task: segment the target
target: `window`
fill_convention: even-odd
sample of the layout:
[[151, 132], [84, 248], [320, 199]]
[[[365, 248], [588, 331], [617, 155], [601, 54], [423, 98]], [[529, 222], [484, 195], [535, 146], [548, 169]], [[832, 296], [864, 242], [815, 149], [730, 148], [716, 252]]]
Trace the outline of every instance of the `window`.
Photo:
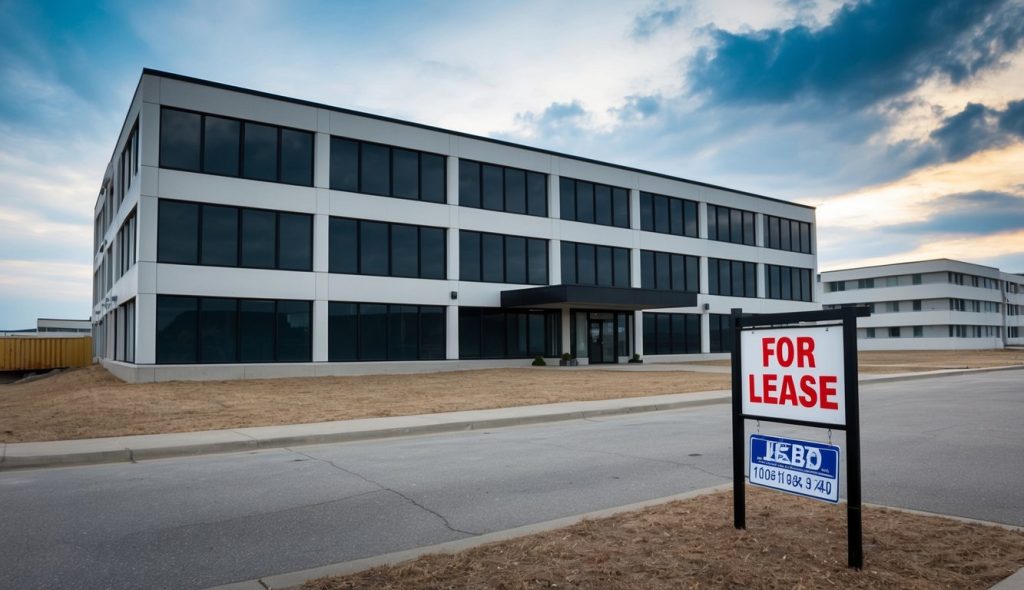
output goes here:
[[134, 266], [137, 260], [137, 239], [136, 235], [137, 223], [137, 218], [136, 211], [132, 210], [126, 218], [118, 232], [116, 237], [117, 243], [117, 268], [115, 274], [115, 280], [124, 275], [128, 270]]
[[331, 136], [330, 175], [330, 189], [442, 203], [446, 201], [446, 157], [436, 154]]
[[767, 298], [809, 302], [813, 300], [811, 277], [811, 270], [807, 269], [773, 265], [765, 265], [767, 292]]
[[889, 338], [900, 338], [901, 334], [901, 327], [890, 327], [888, 330]]
[[866, 331], [867, 338], [871, 339], [875, 338], [875, 328], [867, 328]]
[[561, 318], [559, 311], [545, 310], [508, 311], [495, 308], [459, 307], [459, 337], [460, 359], [487, 358], [529, 358], [534, 356], [555, 357], [559, 355]]
[[624, 188], [616, 187], [563, 177], [559, 179], [560, 197], [560, 219], [617, 227], [629, 228], [629, 191]]
[[267, 300], [159, 295], [157, 299], [157, 315], [156, 360], [158, 364], [282, 362], [310, 362], [312, 356], [311, 301]]
[[919, 338], [923, 337], [923, 326], [914, 326], [913, 329], [913, 337], [915, 338]]
[[163, 106], [161, 111], [160, 146], [160, 166], [165, 168], [305, 186], [313, 186], [313, 133], [272, 125], [184, 111]]
[[894, 287], [898, 286], [899, 282], [899, 276], [891, 276], [886, 278], [886, 287]]
[[461, 230], [459, 234], [460, 240], [460, 280], [490, 282], [547, 285], [548, 281], [547, 252], [548, 245], [547, 240]]
[[708, 258], [708, 279], [709, 283], [708, 290], [709, 294], [742, 297], [757, 297], [757, 287], [756, 263], [712, 258]]
[[914, 300], [912, 303], [912, 307], [913, 311], [922, 311], [922, 301], [920, 300]]
[[194, 203], [160, 199], [158, 213], [158, 244], [157, 261], [163, 263], [308, 271], [312, 270], [312, 215]]
[[755, 213], [708, 204], [707, 211], [708, 239], [723, 241], [747, 245], [756, 245], [756, 238], [754, 230]]
[[562, 241], [561, 249], [562, 284], [568, 284], [625, 287], [630, 287], [630, 258], [628, 249]]
[[644, 353], [648, 355], [661, 354], [696, 354], [701, 352], [701, 316], [697, 314], [655, 313], [643, 312], [643, 327]]
[[693, 201], [644, 192], [639, 194], [640, 212], [640, 230], [692, 237], [698, 237], [698, 208], [697, 203]]
[[641, 283], [641, 288], [699, 292], [699, 259], [695, 256], [643, 250], [640, 257]]
[[731, 352], [733, 344], [733, 332], [731, 322], [731, 316], [727, 314], [708, 314], [710, 324], [709, 335], [710, 352], [714, 353]]
[[338, 273], [433, 279], [446, 279], [446, 230], [441, 228], [367, 221], [341, 218], [331, 218], [329, 224], [329, 272]]
[[459, 202], [461, 206], [524, 214], [543, 217], [547, 216], [547, 176], [542, 173], [464, 160], [459, 160]]
[[858, 284], [857, 289], [863, 289], [874, 288], [874, 281], [873, 277], [868, 279], [862, 279], [858, 280]]
[[765, 247], [809, 254], [812, 253], [811, 242], [811, 223], [793, 220], [774, 216], [764, 215], [764, 243]]
[[829, 282], [827, 283], [830, 292], [845, 291], [845, 281], [838, 281], [834, 282]]
[[922, 275], [920, 274], [913, 274], [912, 277], [912, 284], [914, 285], [918, 285], [922, 284]]

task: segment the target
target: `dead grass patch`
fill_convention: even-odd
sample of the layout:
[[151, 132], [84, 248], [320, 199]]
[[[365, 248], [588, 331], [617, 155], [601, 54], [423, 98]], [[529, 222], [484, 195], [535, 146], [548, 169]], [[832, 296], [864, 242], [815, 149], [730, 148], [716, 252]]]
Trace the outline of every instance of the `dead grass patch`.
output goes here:
[[889, 590], [894, 588], [925, 589], [938, 588], [985, 589], [1024, 566], [1024, 532], [870, 507], [863, 512], [865, 568], [858, 572], [847, 568], [845, 508], [756, 489], [748, 489], [748, 530], [738, 531], [731, 527], [732, 495], [728, 492], [680, 501], [513, 540], [491, 544], [450, 555], [429, 555], [408, 563], [376, 568], [348, 576], [308, 581], [302, 590], [494, 588], [508, 590], [555, 588], [649, 590], [741, 588], [788, 589], [846, 588]]

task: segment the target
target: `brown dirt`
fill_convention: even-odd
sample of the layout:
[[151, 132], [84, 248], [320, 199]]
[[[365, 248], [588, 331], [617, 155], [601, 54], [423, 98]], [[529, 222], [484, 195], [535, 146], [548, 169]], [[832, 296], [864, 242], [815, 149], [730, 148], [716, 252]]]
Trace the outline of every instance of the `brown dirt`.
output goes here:
[[557, 367], [460, 371], [428, 374], [274, 379], [262, 380], [125, 384], [99, 366], [67, 371], [38, 381], [0, 386], [0, 442], [21, 442], [222, 429], [493, 408], [571, 401], [594, 400], [725, 389], [729, 387], [729, 375], [673, 371], [639, 372], [563, 369]]
[[863, 512], [865, 569], [858, 571], [847, 569], [845, 506], [836, 506], [749, 488], [746, 532], [732, 528], [732, 493], [721, 493], [663, 505], [505, 542], [491, 544], [452, 555], [430, 555], [398, 566], [380, 567], [344, 577], [313, 580], [300, 587], [304, 590], [381, 589], [484, 589], [521, 590], [547, 588], [614, 589], [813, 589], [820, 588], [895, 589], [985, 589], [1024, 566], [1024, 533], [999, 528], [870, 507]]
[[[917, 372], [951, 369], [982, 368], [999, 366], [1024, 365], [1024, 350], [978, 350], [977, 351], [870, 351], [858, 353], [860, 372], [866, 374]], [[714, 360], [710, 361], [696, 361], [691, 364], [717, 366], [730, 366], [730, 360]]]

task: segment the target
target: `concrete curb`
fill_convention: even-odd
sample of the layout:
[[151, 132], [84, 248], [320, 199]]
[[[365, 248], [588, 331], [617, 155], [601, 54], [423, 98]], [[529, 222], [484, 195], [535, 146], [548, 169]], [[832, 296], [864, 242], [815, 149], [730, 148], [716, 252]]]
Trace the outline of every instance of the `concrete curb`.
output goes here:
[[323, 577], [345, 575], [384, 565], [393, 565], [413, 560], [425, 555], [441, 553], [454, 553], [491, 543], [508, 540], [570, 526], [589, 519], [599, 519], [679, 500], [684, 500], [731, 489], [730, 483], [674, 495], [542, 522], [470, 537], [453, 541], [370, 557], [281, 574], [267, 576], [257, 579], [219, 586], [206, 590], [276, 590], [298, 586], [309, 580]]
[[[697, 407], [729, 402], [731, 393], [727, 390], [580, 402], [572, 402], [494, 409], [292, 425], [257, 427], [226, 430], [25, 443], [6, 443], [0, 455], [0, 472], [11, 470], [123, 462], [222, 453], [244, 452], [285, 447], [352, 442], [388, 438], [506, 427]], [[892, 382], [1020, 369], [1024, 366], [960, 369], [863, 377], [860, 382], [867, 384]]]

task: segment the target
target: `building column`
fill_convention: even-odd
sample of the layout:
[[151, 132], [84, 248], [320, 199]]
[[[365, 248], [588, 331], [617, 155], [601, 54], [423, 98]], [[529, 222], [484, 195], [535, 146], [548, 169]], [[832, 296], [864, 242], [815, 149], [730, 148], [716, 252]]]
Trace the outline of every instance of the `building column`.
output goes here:
[[326, 133], [315, 133], [314, 168], [313, 187], [324, 188], [329, 188], [330, 184], [330, 136]]
[[[136, 340], [135, 363], [141, 365], [148, 365], [155, 364], [156, 303], [157, 297], [155, 293], [139, 293], [136, 297]], [[104, 357], [102, 349], [99, 356]]]
[[327, 273], [329, 269], [328, 257], [329, 253], [329, 215], [325, 214], [315, 214], [313, 221], [313, 272]]
[[643, 338], [643, 312], [638, 310], [633, 312], [634, 334], [634, 340], [633, 345], [634, 349], [634, 353], [643, 357], [644, 353]]
[[759, 247], [764, 247], [766, 242], [766, 236], [764, 231], [765, 225], [765, 214], [761, 213], [755, 213], [755, 244]]
[[708, 228], [707, 211], [707, 203], [701, 200], [698, 204], [698, 237], [702, 239], [707, 239], [708, 235], [707, 226]]
[[710, 353], [710, 314], [704, 310], [701, 315], [701, 353], [705, 354]]
[[639, 194], [641, 192], [637, 189], [629, 189], [629, 196], [630, 220], [630, 228], [634, 230], [638, 230], [641, 228]]
[[708, 278], [709, 276], [708, 268], [709, 264], [709, 259], [705, 256], [701, 256], [699, 259], [699, 293], [704, 294], [710, 294], [710, 287]]
[[575, 354], [571, 346], [571, 313], [568, 307], [564, 307], [560, 309], [561, 321], [561, 350], [563, 354], [567, 352], [571, 355]]
[[321, 299], [313, 300], [313, 337], [312, 362], [326, 362], [329, 358], [328, 354], [329, 350], [328, 329], [328, 316], [329, 302]]
[[757, 263], [756, 275], [757, 289], [757, 297], [762, 298], [766, 298], [767, 294], [766, 283], [766, 267], [764, 263]]
[[446, 312], [446, 359], [451, 360], [457, 360], [459, 357], [459, 317], [457, 305], [448, 305]]
[[560, 219], [560, 176], [555, 174], [548, 174], [548, 217], [555, 220]]
[[557, 239], [548, 240], [548, 264], [549, 270], [548, 285], [557, 285], [562, 284], [561, 271], [561, 249], [560, 247], [561, 241]]

